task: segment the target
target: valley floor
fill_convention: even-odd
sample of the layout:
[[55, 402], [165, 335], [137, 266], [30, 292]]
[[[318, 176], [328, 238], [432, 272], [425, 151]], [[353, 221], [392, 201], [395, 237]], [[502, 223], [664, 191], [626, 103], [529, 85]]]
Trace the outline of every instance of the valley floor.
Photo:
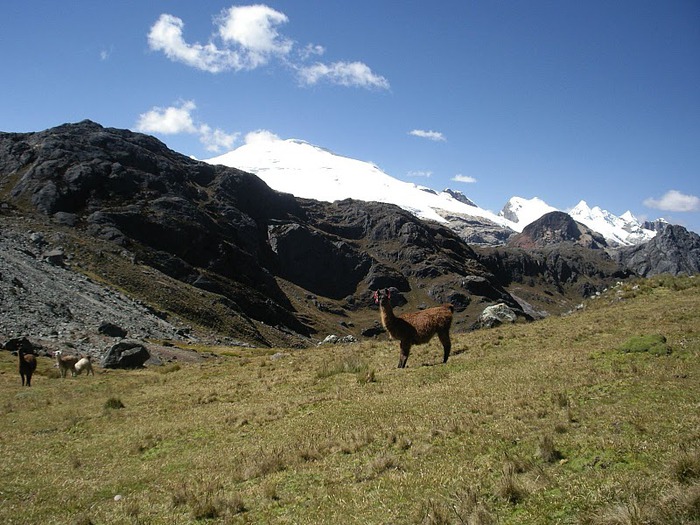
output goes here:
[[14, 355], [0, 351], [0, 480], [0, 522], [10, 524], [349, 523], [493, 523], [688, 524], [700, 521], [700, 284], [694, 277], [633, 282], [610, 291], [569, 316], [454, 335], [453, 356], [442, 366], [439, 342], [414, 348], [406, 369], [399, 370], [397, 343], [384, 341], [300, 350], [274, 349], [212, 348], [213, 355], [199, 362], [167, 365], [135, 371], [98, 370], [95, 377], [59, 378], [51, 360], [42, 357], [31, 388], [21, 388]]

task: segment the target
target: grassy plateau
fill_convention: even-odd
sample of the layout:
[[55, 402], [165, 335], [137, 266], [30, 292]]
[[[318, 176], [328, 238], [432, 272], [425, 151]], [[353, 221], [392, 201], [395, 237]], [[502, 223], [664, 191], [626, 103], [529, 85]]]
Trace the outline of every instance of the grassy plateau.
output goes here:
[[16, 356], [0, 351], [0, 524], [336, 523], [341, 524], [700, 524], [700, 278], [656, 278], [617, 286], [567, 316], [453, 335], [453, 357], [442, 365], [439, 341], [414, 348], [406, 369], [398, 370], [398, 342], [381, 339], [355, 344], [299, 349], [209, 348], [200, 351], [215, 354], [201, 362], [122, 371], [96, 369], [96, 376], [60, 379], [51, 359], [42, 357], [31, 388], [21, 387]]

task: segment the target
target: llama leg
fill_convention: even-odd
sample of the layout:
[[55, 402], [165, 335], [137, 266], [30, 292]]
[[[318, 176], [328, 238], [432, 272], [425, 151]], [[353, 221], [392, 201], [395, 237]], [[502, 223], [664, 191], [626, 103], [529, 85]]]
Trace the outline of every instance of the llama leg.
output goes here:
[[440, 340], [444, 349], [443, 363], [447, 363], [451, 350], [451, 342], [450, 338], [449, 331], [438, 332], [439, 341]]
[[27, 387], [30, 387], [31, 385], [31, 373], [29, 373], [27, 374], [26, 383]]
[[401, 342], [400, 349], [400, 358], [398, 368], [405, 368], [407, 360], [409, 356], [411, 345], [408, 343]]

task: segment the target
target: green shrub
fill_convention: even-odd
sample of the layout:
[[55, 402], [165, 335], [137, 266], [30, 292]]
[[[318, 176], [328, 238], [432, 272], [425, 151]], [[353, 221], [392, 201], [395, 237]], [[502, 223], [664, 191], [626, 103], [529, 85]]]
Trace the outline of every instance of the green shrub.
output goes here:
[[655, 355], [669, 355], [671, 352], [671, 348], [667, 343], [666, 337], [660, 334], [649, 334], [651, 335], [634, 336], [629, 339], [618, 348], [619, 351], [626, 353], [641, 353], [646, 352]]

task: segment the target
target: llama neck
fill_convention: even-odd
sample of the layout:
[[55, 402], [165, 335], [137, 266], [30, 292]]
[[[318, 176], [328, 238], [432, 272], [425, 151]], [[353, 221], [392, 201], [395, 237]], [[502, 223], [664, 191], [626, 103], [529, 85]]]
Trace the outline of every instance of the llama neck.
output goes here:
[[396, 318], [393, 312], [393, 310], [390, 304], [385, 305], [383, 303], [380, 307], [380, 314], [381, 322], [385, 329], [393, 336], [396, 323]]

